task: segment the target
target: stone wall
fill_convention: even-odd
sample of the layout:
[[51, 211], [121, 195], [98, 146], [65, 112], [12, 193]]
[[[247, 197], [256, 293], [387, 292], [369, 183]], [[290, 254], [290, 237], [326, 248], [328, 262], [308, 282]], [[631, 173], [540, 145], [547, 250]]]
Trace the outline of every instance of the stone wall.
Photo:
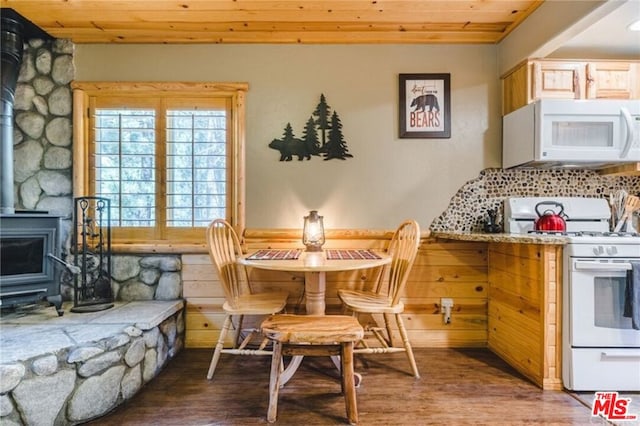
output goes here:
[[43, 210], [60, 215], [66, 219], [63, 234], [65, 240], [69, 230], [72, 213], [72, 94], [70, 86], [75, 74], [73, 63], [74, 45], [66, 40], [45, 41], [39, 40], [29, 40], [24, 47], [23, 60], [16, 89], [14, 108], [14, 186], [16, 209]]
[[115, 256], [113, 260], [112, 287], [117, 300], [129, 301], [138, 300], [174, 300], [182, 297], [181, 262], [180, 256]]
[[[127, 255], [112, 255], [111, 288], [114, 300], [125, 301], [148, 300], [173, 300], [182, 298], [182, 286], [181, 271], [182, 267], [181, 256], [177, 255], [149, 255], [145, 256]], [[61, 278], [61, 293], [65, 301], [74, 300], [74, 281], [75, 277], [65, 270]], [[87, 265], [88, 276], [97, 273], [99, 261], [92, 259], [93, 255], [87, 255]], [[67, 256], [67, 262], [74, 264], [73, 256]]]
[[551, 170], [525, 168], [512, 170], [494, 169], [484, 169], [477, 178], [466, 183], [452, 198], [447, 210], [432, 222], [430, 229], [436, 231], [482, 232], [483, 224], [487, 217], [488, 210], [497, 208], [499, 212], [503, 212], [503, 202], [506, 197], [584, 197], [605, 198], [615, 191], [623, 189], [632, 194], [640, 195], [640, 176], [602, 176], [592, 170], [569, 170], [557, 169]]

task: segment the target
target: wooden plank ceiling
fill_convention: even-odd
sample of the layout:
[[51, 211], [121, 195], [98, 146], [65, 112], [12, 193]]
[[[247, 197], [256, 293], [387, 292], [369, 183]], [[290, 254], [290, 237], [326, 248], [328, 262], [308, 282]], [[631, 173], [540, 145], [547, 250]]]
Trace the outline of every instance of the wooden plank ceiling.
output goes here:
[[38, 26], [53, 37], [69, 39], [79, 44], [84, 43], [307, 43], [311, 44], [352, 43], [472, 43], [492, 44], [499, 42], [541, 4], [543, 0], [344, 0], [322, 1], [296, 0], [21, 0], [1, 0], [2, 7], [12, 9]]

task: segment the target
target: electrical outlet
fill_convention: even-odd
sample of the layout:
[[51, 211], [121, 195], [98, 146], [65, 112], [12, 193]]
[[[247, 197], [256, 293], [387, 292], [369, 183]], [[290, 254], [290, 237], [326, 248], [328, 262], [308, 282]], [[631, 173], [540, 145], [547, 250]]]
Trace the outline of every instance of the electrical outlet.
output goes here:
[[452, 309], [454, 304], [452, 298], [441, 298], [441, 313], [445, 315], [444, 316], [443, 319], [445, 324], [451, 324], [451, 319]]
[[445, 308], [452, 308], [454, 305], [453, 299], [451, 298], [441, 298], [441, 304], [440, 302], [441, 308], [441, 312], [445, 312]]

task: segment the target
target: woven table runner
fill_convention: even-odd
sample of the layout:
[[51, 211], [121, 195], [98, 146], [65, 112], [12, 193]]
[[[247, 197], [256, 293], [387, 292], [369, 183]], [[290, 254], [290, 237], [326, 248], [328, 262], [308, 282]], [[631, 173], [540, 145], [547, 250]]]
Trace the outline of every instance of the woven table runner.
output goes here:
[[326, 249], [326, 256], [328, 260], [352, 260], [375, 259], [380, 259], [381, 257], [372, 251], [364, 249]]
[[298, 259], [301, 253], [302, 249], [261, 249], [251, 255], [246, 259], [255, 260], [293, 260]]

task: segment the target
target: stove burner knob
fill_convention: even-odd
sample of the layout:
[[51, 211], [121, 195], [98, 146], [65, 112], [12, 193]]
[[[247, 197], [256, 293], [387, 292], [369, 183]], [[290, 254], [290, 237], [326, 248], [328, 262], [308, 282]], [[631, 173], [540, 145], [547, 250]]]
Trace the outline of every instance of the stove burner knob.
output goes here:
[[604, 250], [603, 246], [598, 246], [593, 248], [593, 251], [595, 255], [602, 255], [604, 254]]
[[612, 256], [617, 254], [617, 248], [614, 246], [611, 246], [607, 247], [606, 251], [608, 255]]

